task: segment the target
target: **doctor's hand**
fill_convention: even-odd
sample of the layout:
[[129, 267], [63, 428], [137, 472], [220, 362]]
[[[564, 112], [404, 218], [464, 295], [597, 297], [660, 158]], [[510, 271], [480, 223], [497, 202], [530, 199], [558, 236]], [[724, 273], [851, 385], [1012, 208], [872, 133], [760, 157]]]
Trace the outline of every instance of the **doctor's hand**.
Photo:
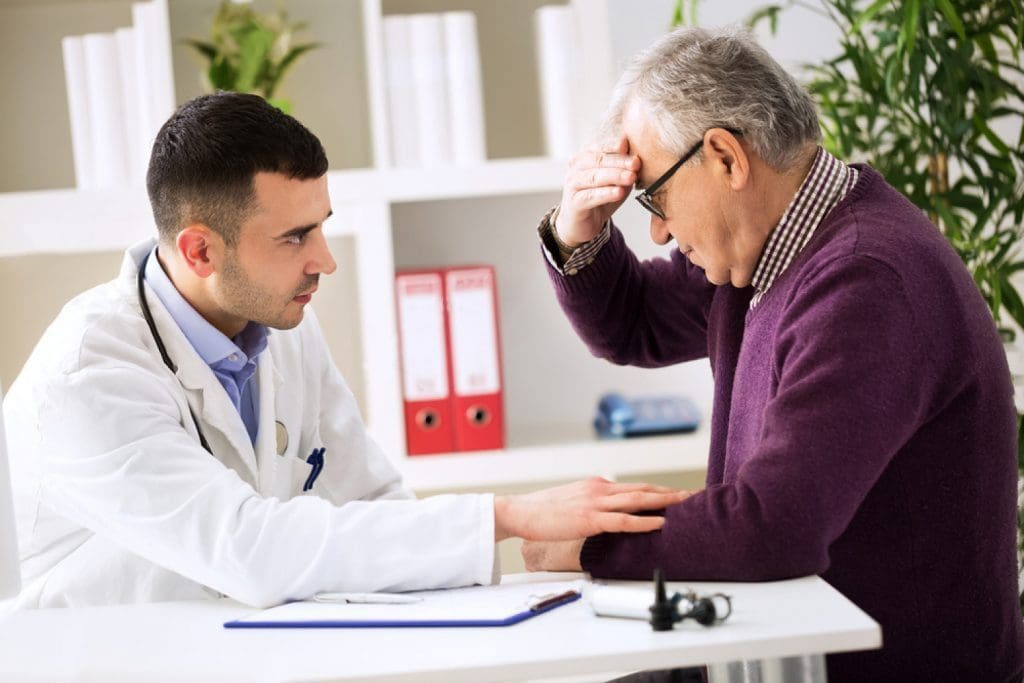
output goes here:
[[634, 184], [641, 164], [638, 156], [629, 154], [628, 140], [624, 136], [605, 144], [588, 146], [570, 160], [555, 226], [559, 239], [568, 247], [575, 247], [596, 237], [605, 223], [629, 195]]
[[585, 539], [578, 539], [569, 541], [525, 541], [522, 546], [521, 551], [527, 571], [533, 572], [542, 571], [582, 571], [580, 556]]
[[512, 537], [541, 541], [565, 541], [579, 539], [605, 532], [647, 532], [660, 529], [665, 522], [662, 516], [640, 516], [632, 513], [664, 509], [685, 499], [691, 493], [666, 487], [640, 483], [613, 483], [601, 478], [596, 477], [566, 485], [521, 495], [499, 495], [494, 498], [495, 540], [500, 541]]

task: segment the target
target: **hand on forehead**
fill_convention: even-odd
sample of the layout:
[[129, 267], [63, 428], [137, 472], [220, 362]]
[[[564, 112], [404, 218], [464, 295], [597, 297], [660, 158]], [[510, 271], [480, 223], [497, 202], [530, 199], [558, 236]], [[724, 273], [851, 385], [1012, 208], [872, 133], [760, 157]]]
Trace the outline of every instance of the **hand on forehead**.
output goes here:
[[594, 167], [600, 167], [620, 169], [630, 171], [638, 171], [641, 165], [640, 159], [630, 148], [629, 141], [623, 133], [616, 137], [595, 142], [585, 147], [585, 153], [589, 157]]

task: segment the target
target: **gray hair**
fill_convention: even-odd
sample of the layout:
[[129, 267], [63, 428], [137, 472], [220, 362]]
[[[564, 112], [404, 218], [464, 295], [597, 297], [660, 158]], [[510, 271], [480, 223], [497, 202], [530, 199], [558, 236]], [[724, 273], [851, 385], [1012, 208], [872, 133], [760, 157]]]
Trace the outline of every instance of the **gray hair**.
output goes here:
[[665, 150], [679, 155], [696, 143], [708, 128], [721, 127], [739, 130], [757, 155], [777, 171], [788, 171], [799, 162], [807, 144], [820, 141], [821, 133], [815, 107], [808, 93], [761, 47], [747, 30], [733, 27], [715, 29], [681, 28], [666, 35], [633, 58], [616, 86], [602, 132], [609, 137], [618, 135], [625, 110], [634, 99], [645, 108]]

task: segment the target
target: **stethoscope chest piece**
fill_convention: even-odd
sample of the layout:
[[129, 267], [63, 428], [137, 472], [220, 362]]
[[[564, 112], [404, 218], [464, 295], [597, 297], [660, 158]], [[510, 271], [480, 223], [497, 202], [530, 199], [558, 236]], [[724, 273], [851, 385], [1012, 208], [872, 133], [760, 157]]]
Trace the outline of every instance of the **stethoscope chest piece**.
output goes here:
[[277, 454], [280, 456], [284, 455], [287, 449], [289, 440], [287, 429], [283, 423], [279, 421], [275, 421]]

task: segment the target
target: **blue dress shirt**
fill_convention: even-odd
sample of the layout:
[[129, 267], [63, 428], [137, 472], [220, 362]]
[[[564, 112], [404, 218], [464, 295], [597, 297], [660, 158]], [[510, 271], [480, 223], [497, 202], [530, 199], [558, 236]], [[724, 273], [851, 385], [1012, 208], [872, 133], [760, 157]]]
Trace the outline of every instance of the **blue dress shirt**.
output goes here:
[[202, 317], [184, 298], [176, 288], [160, 265], [154, 248], [147, 262], [144, 278], [156, 294], [193, 347], [219, 380], [239, 414], [253, 444], [258, 434], [259, 399], [257, 382], [254, 378], [258, 358], [267, 346], [268, 330], [264, 325], [251, 322], [231, 340]]

